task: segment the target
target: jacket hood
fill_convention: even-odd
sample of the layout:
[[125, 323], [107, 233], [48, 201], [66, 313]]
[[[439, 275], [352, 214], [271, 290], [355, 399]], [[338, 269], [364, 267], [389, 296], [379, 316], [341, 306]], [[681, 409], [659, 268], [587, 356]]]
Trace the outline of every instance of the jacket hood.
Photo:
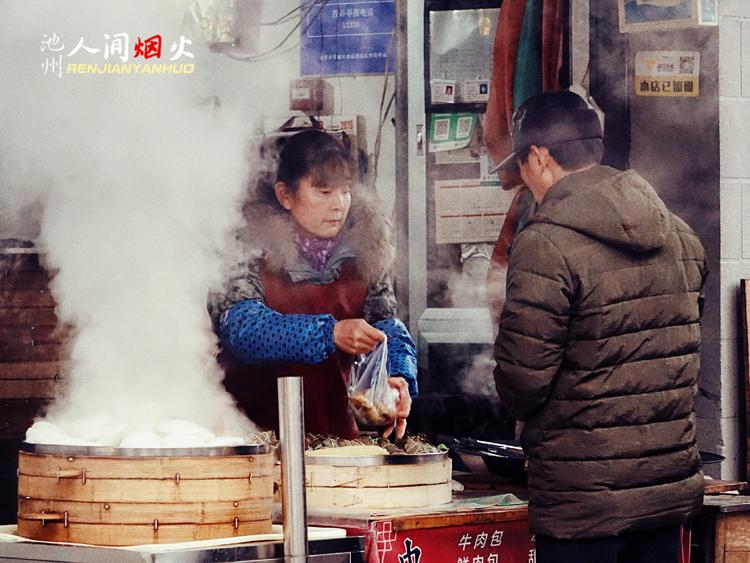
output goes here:
[[[355, 257], [360, 274], [369, 282], [377, 281], [390, 272], [394, 256], [393, 248], [390, 241], [390, 226], [383, 212], [377, 195], [368, 190], [363, 186], [356, 186], [353, 193], [352, 202], [342, 233], [342, 237], [339, 246], [345, 249], [345, 255]], [[287, 211], [257, 200], [253, 200], [243, 207], [247, 225], [238, 233], [245, 250], [256, 256], [262, 256], [271, 271], [290, 271], [298, 265], [300, 258], [294, 236], [295, 222]]]
[[606, 242], [636, 252], [648, 252], [661, 248], [666, 242], [671, 226], [671, 216], [666, 206], [650, 184], [636, 172], [632, 170], [623, 171], [600, 165], [584, 171], [570, 174], [551, 187], [529, 223], [548, 223], [570, 228]]

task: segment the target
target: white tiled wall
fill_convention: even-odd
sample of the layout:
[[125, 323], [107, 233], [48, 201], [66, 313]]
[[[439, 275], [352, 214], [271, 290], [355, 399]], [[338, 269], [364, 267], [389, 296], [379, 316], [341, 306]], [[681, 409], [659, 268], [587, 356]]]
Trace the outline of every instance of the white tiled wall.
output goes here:
[[743, 431], [744, 413], [743, 391], [740, 381], [742, 370], [738, 349], [738, 311], [739, 279], [750, 278], [750, 0], [720, 0], [720, 116], [721, 146], [721, 258], [722, 313], [721, 342], [722, 374], [721, 397], [721, 424], [725, 462], [722, 466], [721, 478], [746, 478], [744, 467], [740, 467], [741, 453], [745, 448]]

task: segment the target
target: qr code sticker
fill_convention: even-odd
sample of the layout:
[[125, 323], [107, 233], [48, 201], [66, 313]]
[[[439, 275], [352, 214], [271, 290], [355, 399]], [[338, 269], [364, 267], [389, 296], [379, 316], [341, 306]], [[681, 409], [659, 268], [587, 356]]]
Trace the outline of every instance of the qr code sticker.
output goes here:
[[695, 62], [693, 56], [682, 56], [679, 60], [680, 74], [693, 74], [694, 70]]
[[472, 131], [473, 120], [474, 118], [470, 116], [466, 117], [462, 117], [458, 118], [457, 122], [457, 126], [456, 137], [459, 139], [466, 138], [470, 136]]
[[434, 139], [437, 141], [444, 141], [449, 140], [450, 136], [450, 119], [437, 119], [434, 123]]

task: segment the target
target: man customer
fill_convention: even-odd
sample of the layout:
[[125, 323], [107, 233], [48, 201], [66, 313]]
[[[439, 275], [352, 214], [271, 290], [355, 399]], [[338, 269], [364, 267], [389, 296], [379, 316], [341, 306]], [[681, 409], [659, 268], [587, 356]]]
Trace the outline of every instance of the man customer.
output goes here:
[[507, 282], [507, 293], [494, 350], [496, 386], [503, 406], [525, 424], [521, 441], [528, 458], [529, 524], [536, 537], [538, 563], [677, 563], [680, 551], [680, 527], [702, 507], [703, 479], [696, 441], [694, 404], [698, 380], [702, 289], [707, 272], [704, 248], [692, 228], [669, 211], [652, 186], [634, 170], [620, 171], [600, 164], [603, 152], [602, 127], [595, 111], [574, 92], [543, 92], [523, 103], [513, 116], [512, 152], [499, 166], [518, 168], [539, 207], [512, 243]]

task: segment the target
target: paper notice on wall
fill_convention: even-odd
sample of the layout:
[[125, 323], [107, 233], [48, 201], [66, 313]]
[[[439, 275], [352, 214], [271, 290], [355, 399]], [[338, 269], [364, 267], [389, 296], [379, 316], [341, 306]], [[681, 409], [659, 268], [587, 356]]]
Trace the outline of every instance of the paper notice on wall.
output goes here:
[[645, 96], [678, 97], [694, 97], [699, 95], [700, 53], [690, 51], [640, 51], [636, 53], [635, 64], [635, 76], [634, 85], [636, 95]]
[[497, 240], [500, 230], [513, 198], [513, 192], [504, 190], [496, 185], [486, 185], [478, 179], [456, 180], [435, 181], [436, 239], [437, 244], [476, 242], [493, 242]]
[[435, 153], [435, 164], [438, 165], [466, 164], [475, 164], [479, 163], [479, 158], [471, 148], [467, 146], [461, 149], [446, 151], [440, 151]]
[[479, 155], [480, 173], [480, 180], [483, 185], [495, 185], [500, 186], [501, 184], [500, 178], [497, 172], [491, 170], [494, 170], [495, 166], [491, 161], [489, 155], [485, 152]]
[[452, 80], [441, 80], [435, 79], [430, 81], [431, 91], [431, 99], [432, 103], [454, 103], [456, 95], [456, 83]]
[[490, 80], [467, 80], [462, 83], [461, 94], [463, 101], [468, 102], [479, 102], [483, 103], [488, 101], [490, 89]]

